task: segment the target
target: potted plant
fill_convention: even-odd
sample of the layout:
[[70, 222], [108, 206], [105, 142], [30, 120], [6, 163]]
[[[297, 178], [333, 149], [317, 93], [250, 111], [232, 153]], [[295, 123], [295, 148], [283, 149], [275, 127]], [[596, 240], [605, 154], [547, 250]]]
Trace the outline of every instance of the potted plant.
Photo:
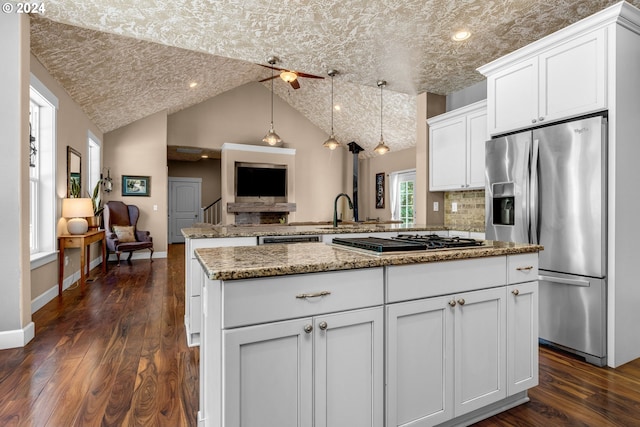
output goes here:
[[100, 216], [102, 213], [104, 208], [101, 202], [101, 195], [100, 188], [103, 180], [101, 179], [97, 181], [92, 193], [88, 194], [91, 199], [93, 208], [94, 216], [86, 219], [91, 229], [95, 229], [99, 228], [100, 224]]

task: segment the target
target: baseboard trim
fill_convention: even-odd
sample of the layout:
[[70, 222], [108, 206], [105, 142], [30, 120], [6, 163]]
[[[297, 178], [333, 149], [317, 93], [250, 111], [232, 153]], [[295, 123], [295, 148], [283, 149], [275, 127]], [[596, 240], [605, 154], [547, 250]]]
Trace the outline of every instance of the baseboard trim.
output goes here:
[[[56, 284], [37, 297], [32, 300], [31, 305], [31, 315], [58, 296], [58, 284]], [[80, 279], [80, 270], [78, 270], [63, 279], [63, 291], [69, 288], [69, 287]], [[102, 263], [102, 257], [99, 256], [90, 262], [90, 270], [98, 266]], [[132, 259], [149, 259], [149, 253], [134, 253]], [[167, 252], [154, 252], [153, 257], [158, 259], [167, 258]], [[108, 261], [116, 261], [117, 259], [112, 253]], [[126, 260], [126, 255], [125, 256], [125, 262]]]
[[0, 350], [8, 349], [12, 348], [23, 347], [34, 338], [35, 334], [35, 326], [33, 322], [29, 322], [24, 328], [16, 330], [8, 331], [4, 331], [0, 332]]

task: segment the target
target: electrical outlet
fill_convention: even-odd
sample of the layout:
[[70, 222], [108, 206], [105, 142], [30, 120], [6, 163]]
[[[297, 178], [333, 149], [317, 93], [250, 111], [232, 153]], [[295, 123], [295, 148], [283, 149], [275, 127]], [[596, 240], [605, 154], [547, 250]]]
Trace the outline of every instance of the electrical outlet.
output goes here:
[[457, 204], [456, 202], [452, 202], [451, 207], [452, 212], [457, 212], [458, 208]]
[[156, 211], [158, 210], [158, 205], [156, 204], [153, 205], [153, 210]]
[[436, 202], [433, 202], [433, 211], [435, 212], [439, 211], [439, 204], [436, 200]]
[[66, 267], [69, 263], [69, 257], [67, 256], [66, 255], [64, 261]]

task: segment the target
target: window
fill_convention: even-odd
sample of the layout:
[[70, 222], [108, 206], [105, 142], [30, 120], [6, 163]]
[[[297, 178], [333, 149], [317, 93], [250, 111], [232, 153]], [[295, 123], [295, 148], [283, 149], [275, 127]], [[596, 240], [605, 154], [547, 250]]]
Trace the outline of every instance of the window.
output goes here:
[[415, 221], [415, 170], [404, 171], [391, 173], [391, 181], [390, 185], [391, 211], [393, 220], [400, 220], [405, 225], [413, 225]]
[[96, 184], [101, 178], [101, 144], [98, 138], [89, 131], [88, 132], [88, 139], [87, 148], [88, 158], [87, 167], [88, 185], [87, 190], [91, 195]]
[[56, 113], [58, 102], [57, 98], [35, 77], [31, 75], [30, 98], [30, 116], [31, 134], [35, 139], [34, 143], [37, 151], [31, 158], [30, 175], [30, 242], [31, 268], [35, 268], [55, 260], [56, 254], [56, 194], [55, 190], [56, 162], [56, 142], [55, 137]]

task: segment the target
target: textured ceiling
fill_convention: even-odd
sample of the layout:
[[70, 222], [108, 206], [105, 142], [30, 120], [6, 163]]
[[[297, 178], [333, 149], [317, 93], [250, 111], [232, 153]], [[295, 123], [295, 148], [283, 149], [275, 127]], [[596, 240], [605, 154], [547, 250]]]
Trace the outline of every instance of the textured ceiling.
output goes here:
[[[370, 151], [380, 138], [380, 93], [375, 81], [383, 79], [389, 83], [384, 93], [384, 138], [394, 151], [415, 145], [415, 94], [426, 91], [447, 95], [482, 80], [475, 68], [615, 3], [609, 0], [306, 0], [186, 0], [175, 2], [156, 0], [123, 1], [109, 0], [47, 0], [44, 17], [32, 17], [32, 51], [103, 132], [109, 131], [161, 110], [171, 113], [195, 104], [237, 86], [269, 76], [270, 71], [253, 63], [266, 63], [267, 56], [276, 55], [282, 60], [277, 66], [324, 76], [330, 67], [341, 71], [335, 79], [335, 101], [343, 107], [335, 116], [335, 135], [342, 142], [354, 140]], [[330, 80], [301, 79], [301, 89], [293, 91], [279, 79], [274, 91], [327, 133], [330, 129]], [[461, 43], [451, 41], [452, 32], [465, 28], [473, 33], [470, 39]], [[199, 81], [197, 88], [189, 89], [189, 81]], [[640, 0], [632, 0], [632, 4], [640, 7]]]

